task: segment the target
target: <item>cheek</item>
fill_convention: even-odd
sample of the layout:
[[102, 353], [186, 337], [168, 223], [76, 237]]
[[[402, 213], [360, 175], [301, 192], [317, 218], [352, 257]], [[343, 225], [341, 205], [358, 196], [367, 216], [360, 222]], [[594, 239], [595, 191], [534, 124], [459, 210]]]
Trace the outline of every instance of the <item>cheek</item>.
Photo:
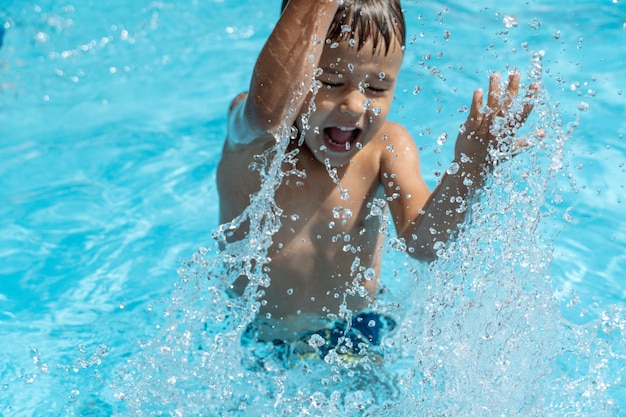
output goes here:
[[312, 128], [320, 123], [323, 123], [326, 118], [334, 111], [335, 107], [334, 101], [332, 95], [325, 93], [320, 90], [313, 101], [313, 108], [311, 108], [310, 99], [304, 103], [303, 107], [300, 114], [308, 114], [308, 118], [309, 124]]
[[371, 110], [369, 113], [371, 120], [372, 124], [382, 124], [386, 119], [389, 113], [391, 105], [391, 101], [386, 99], [380, 100], [374, 100], [372, 107], [377, 110]]
[[325, 110], [332, 109], [334, 105], [337, 101], [337, 95], [338, 97], [337, 89], [327, 89], [323, 87], [318, 93], [315, 98], [315, 104], [317, 110]]
[[304, 101], [296, 119], [295, 124], [301, 132], [305, 123], [308, 124], [309, 129], [316, 124], [316, 120], [318, 119], [317, 114], [319, 111], [322, 102], [319, 92], [314, 98], [312, 94], [313, 93], [309, 93]]

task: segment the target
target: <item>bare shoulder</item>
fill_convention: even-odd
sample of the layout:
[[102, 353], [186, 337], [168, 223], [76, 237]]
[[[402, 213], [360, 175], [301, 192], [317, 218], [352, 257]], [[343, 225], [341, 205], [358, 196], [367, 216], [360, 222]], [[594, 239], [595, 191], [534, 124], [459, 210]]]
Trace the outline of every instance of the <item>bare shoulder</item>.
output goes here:
[[417, 218], [421, 209], [429, 198], [430, 192], [422, 176], [418, 148], [410, 132], [402, 125], [393, 122], [389, 122], [384, 126], [387, 144], [385, 150], [381, 152], [380, 165], [380, 181], [385, 191], [390, 210], [400, 237], [408, 225]]
[[393, 121], [387, 120], [384, 125], [383, 128], [386, 134], [395, 137], [401, 137], [410, 139], [411, 135], [407, 129], [401, 124]]
[[389, 140], [399, 145], [405, 145], [409, 144], [414, 145], [414, 141], [411, 134], [404, 126], [399, 123], [391, 121], [387, 121], [384, 126], [385, 132]]

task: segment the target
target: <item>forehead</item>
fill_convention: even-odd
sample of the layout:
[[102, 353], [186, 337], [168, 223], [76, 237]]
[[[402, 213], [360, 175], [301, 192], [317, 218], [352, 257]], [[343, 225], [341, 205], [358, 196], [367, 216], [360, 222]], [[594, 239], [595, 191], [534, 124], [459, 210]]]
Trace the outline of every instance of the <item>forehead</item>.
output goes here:
[[367, 42], [359, 49], [348, 40], [336, 41], [332, 41], [324, 46], [324, 50], [320, 59], [320, 66], [324, 71], [346, 72], [366, 75], [372, 73], [378, 74], [383, 71], [387, 76], [397, 74], [400, 70], [401, 65], [404, 54], [402, 49], [397, 41], [393, 43], [385, 55], [384, 48], [375, 50], [372, 39]]

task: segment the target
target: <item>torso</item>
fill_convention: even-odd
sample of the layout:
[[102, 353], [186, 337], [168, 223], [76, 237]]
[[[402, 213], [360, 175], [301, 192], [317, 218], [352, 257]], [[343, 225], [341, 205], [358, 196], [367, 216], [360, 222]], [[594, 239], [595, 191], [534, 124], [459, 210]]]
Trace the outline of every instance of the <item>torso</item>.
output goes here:
[[[335, 184], [324, 166], [312, 156], [306, 147], [301, 147], [297, 168], [306, 172], [306, 179], [288, 175], [275, 193], [275, 201], [282, 210], [282, 227], [273, 237], [273, 243], [268, 252], [271, 261], [269, 265], [270, 286], [264, 289], [266, 303], [262, 306], [259, 317], [264, 321], [269, 318], [276, 323], [277, 333], [267, 338], [284, 337], [278, 328], [283, 327], [293, 334], [309, 329], [312, 321], [340, 314], [342, 306], [356, 312], [367, 308], [376, 296], [383, 235], [380, 231], [381, 216], [371, 215], [372, 205], [384, 200], [379, 173], [384, 142], [371, 140], [353, 157], [351, 162], [336, 170], [341, 183]], [[248, 146], [235, 150], [225, 149], [218, 171], [218, 187], [220, 194], [221, 222], [229, 221], [242, 212], [250, 203], [248, 195], [259, 190], [259, 173], [246, 168], [255, 155], [264, 151], [261, 147]], [[240, 292], [245, 288], [246, 280], [241, 278], [234, 289]], [[239, 239], [248, 231], [243, 228], [232, 238]], [[347, 191], [348, 199], [343, 199], [340, 188]], [[362, 278], [366, 273], [370, 279]]]
[[[301, 310], [324, 314], [328, 312], [337, 313], [346, 289], [356, 283], [365, 287], [371, 297], [376, 292], [376, 280], [354, 280], [360, 268], [351, 271], [357, 257], [361, 267], [378, 269], [376, 246], [379, 239], [379, 218], [370, 216], [368, 207], [378, 192], [379, 185], [376, 162], [364, 157], [367, 152], [364, 148], [351, 165], [338, 169], [338, 175], [341, 180], [339, 186], [332, 181], [325, 168], [302, 152], [300, 162], [307, 174], [305, 179], [289, 179], [276, 191], [276, 203], [284, 210], [282, 229], [274, 237], [274, 244], [270, 251], [272, 278], [280, 276], [277, 291], [271, 291], [275, 297], [268, 295], [267, 311], [292, 313]], [[350, 309], [361, 309], [367, 306], [368, 300], [360, 295], [346, 300]], [[347, 191], [348, 199], [343, 199], [339, 187]], [[293, 297], [284, 297], [289, 288], [293, 289]]]

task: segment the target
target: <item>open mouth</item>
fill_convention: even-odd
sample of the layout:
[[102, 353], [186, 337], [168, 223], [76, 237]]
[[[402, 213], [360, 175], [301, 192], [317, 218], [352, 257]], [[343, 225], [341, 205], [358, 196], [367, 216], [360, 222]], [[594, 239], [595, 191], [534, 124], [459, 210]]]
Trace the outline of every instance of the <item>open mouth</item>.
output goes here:
[[324, 137], [324, 145], [330, 150], [336, 152], [347, 152], [351, 150], [361, 137], [362, 130], [354, 127], [329, 127], [329, 128], [324, 129], [323, 139]]

